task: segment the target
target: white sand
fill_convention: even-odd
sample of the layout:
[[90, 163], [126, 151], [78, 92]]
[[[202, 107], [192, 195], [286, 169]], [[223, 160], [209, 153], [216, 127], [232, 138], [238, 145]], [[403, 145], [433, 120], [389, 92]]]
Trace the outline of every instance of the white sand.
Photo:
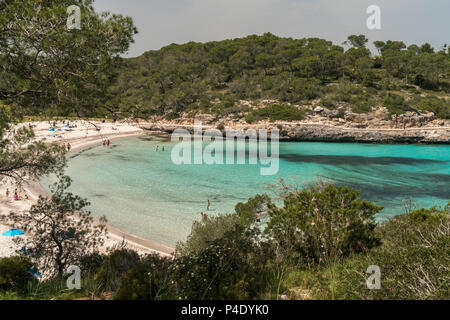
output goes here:
[[[79, 120], [70, 122], [71, 126], [77, 125], [69, 131], [65, 131], [61, 121], [57, 122], [54, 132], [48, 131], [53, 123], [46, 122], [33, 122], [21, 124], [14, 128], [31, 125], [35, 133], [37, 140], [44, 140], [49, 143], [55, 142], [62, 145], [70, 143], [72, 151], [86, 147], [93, 144], [100, 144], [105, 139], [113, 140], [114, 139], [144, 134], [144, 130], [140, 128], [138, 124], [123, 122], [117, 122], [113, 124], [110, 122], [103, 123], [99, 121], [86, 121]], [[19, 201], [12, 200], [14, 187], [9, 181], [2, 181], [0, 185], [0, 215], [6, 215], [13, 211], [17, 212], [28, 210], [33, 203], [37, 200], [40, 194], [45, 195], [45, 193], [38, 183], [34, 182], [27, 182], [24, 186], [24, 191], [19, 192]], [[101, 249], [102, 252], [106, 252], [107, 248], [113, 247], [124, 240], [127, 247], [131, 248], [142, 254], [149, 253], [157, 253], [164, 256], [169, 256], [173, 249], [129, 234], [124, 233], [108, 225], [108, 233], [105, 239], [105, 244]], [[0, 224], [0, 253], [0, 257], [6, 257], [15, 253], [18, 248], [14, 244], [11, 237], [1, 236], [1, 234], [12, 227]], [[6, 188], [9, 188], [10, 192], [9, 199], [5, 197]], [[28, 196], [28, 200], [25, 199], [25, 192]], [[31, 235], [22, 235], [19, 237], [25, 237]]]
[[15, 252], [20, 249], [20, 246], [17, 246], [13, 241], [14, 237], [6, 236], [2, 236], [1, 234], [10, 229], [9, 227], [2, 225], [0, 225], [0, 257], [8, 257], [12, 255], [15, 255]]

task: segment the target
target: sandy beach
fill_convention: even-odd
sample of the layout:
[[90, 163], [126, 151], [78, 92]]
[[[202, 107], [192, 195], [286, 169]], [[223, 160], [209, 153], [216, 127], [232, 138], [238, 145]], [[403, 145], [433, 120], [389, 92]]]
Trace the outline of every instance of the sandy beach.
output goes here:
[[[112, 140], [121, 138], [142, 135], [146, 133], [137, 123], [119, 122], [114, 123], [108, 122], [76, 120], [77, 121], [70, 121], [70, 129], [64, 126], [61, 120], [55, 123], [47, 121], [23, 123], [11, 129], [16, 129], [21, 126], [31, 126], [35, 133], [37, 140], [43, 140], [48, 143], [57, 143], [62, 145], [70, 143], [71, 147], [71, 152], [85, 148], [92, 145], [101, 144], [103, 140], [107, 139]], [[14, 201], [12, 197], [15, 186], [7, 181], [3, 181], [0, 187], [0, 215], [6, 215], [13, 211], [26, 211], [35, 203], [40, 195], [46, 195], [45, 191], [37, 181], [27, 181], [19, 193], [19, 201]], [[107, 225], [108, 232], [103, 246], [100, 252], [106, 252], [108, 248], [114, 247], [123, 241], [127, 247], [135, 250], [141, 254], [156, 253], [165, 256], [170, 256], [174, 249], [149, 240], [143, 239], [134, 235], [126, 233], [112, 226]], [[13, 255], [18, 250], [11, 237], [4, 236], [0, 236], [0, 257], [5, 257]], [[12, 227], [0, 224], [0, 234], [10, 229]], [[8, 187], [10, 192], [9, 197], [6, 197], [6, 190]], [[52, 126], [56, 131], [48, 131]], [[21, 235], [26, 237], [31, 235]]]

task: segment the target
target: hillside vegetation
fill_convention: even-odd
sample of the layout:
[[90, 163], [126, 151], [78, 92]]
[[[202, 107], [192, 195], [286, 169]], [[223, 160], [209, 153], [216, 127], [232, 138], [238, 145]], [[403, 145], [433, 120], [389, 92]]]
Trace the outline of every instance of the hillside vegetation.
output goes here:
[[[283, 38], [267, 33], [261, 36], [252, 35], [244, 38], [204, 43], [191, 42], [181, 45], [173, 44], [156, 51], [148, 51], [138, 58], [125, 59], [118, 69], [118, 81], [111, 89], [109, 109], [120, 111], [122, 115], [131, 115], [144, 118], [154, 115], [162, 115], [169, 119], [175, 119], [183, 115], [193, 115], [199, 112], [212, 114], [219, 117], [231, 116], [237, 119], [243, 118], [249, 113], [248, 122], [270, 117], [274, 110], [252, 114], [253, 106], [265, 106], [267, 101], [299, 108], [314, 101], [332, 111], [342, 107], [349, 108], [356, 113], [367, 113], [374, 107], [386, 107], [389, 115], [398, 115], [409, 111], [419, 113], [433, 112], [440, 119], [450, 119], [450, 49], [445, 46], [438, 51], [428, 44], [407, 46], [401, 41], [373, 42], [379, 53], [374, 57], [366, 46], [368, 41], [364, 35], [352, 36], [341, 46], [326, 40], [317, 38], [301, 39]], [[285, 105], [284, 110], [276, 113], [275, 120], [297, 120], [302, 116], [294, 110], [287, 112]], [[280, 114], [285, 115], [285, 119], [280, 119]], [[252, 103], [242, 103], [243, 99]]]

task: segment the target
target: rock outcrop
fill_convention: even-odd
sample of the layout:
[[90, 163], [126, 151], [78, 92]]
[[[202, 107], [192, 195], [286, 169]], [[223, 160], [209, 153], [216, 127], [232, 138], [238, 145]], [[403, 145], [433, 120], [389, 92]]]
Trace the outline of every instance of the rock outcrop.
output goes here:
[[[398, 129], [392, 128], [361, 128], [320, 123], [292, 122], [269, 122], [251, 125], [249, 124], [224, 124], [224, 126], [214, 125], [203, 125], [203, 130], [214, 129], [218, 129], [222, 131], [229, 129], [245, 131], [249, 129], [265, 129], [269, 130], [278, 129], [280, 133], [280, 141], [311, 141], [334, 142], [350, 142], [373, 143], [425, 143], [450, 144], [450, 127], [427, 127]], [[148, 123], [141, 125], [144, 129], [155, 132], [172, 133], [174, 130], [182, 128], [192, 132], [194, 127], [193, 123], [187, 124], [172, 124], [159, 122], [157, 123]]]

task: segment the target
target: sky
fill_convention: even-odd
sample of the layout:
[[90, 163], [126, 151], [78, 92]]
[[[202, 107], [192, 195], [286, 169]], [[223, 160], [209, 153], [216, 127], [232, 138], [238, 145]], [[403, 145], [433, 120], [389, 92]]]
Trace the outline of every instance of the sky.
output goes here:
[[[135, 37], [135, 42], [131, 46], [127, 56], [132, 57], [138, 56], [149, 50], [156, 50], [173, 43], [185, 43], [190, 41], [203, 42], [237, 38], [253, 34], [259, 35], [270, 32], [278, 36], [295, 38], [318, 37], [330, 40], [339, 45], [351, 34], [365, 34], [371, 43], [376, 40], [395, 40], [404, 41], [407, 45], [429, 43], [436, 49], [440, 49], [446, 43], [450, 44], [450, 0], [96, 0], [94, 6], [97, 11], [106, 11], [131, 16], [139, 32]], [[381, 10], [381, 30], [368, 30], [366, 22], [370, 15], [365, 12], [370, 5], [378, 5]]]

